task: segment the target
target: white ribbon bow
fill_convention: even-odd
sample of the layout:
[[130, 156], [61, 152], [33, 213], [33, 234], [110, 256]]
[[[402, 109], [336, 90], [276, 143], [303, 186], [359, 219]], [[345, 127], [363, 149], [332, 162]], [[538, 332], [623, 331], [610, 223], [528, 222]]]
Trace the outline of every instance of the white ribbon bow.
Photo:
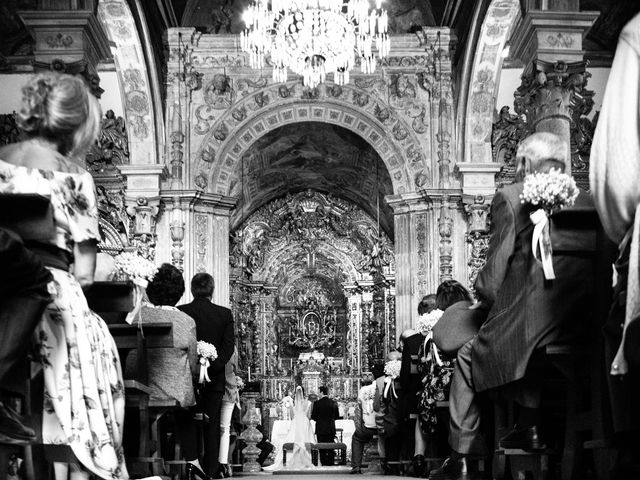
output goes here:
[[[133, 278], [132, 281], [134, 285], [133, 295], [134, 303], [134, 307], [132, 311], [127, 314], [125, 320], [128, 324], [132, 324], [135, 318], [139, 313], [141, 309], [144, 292], [148, 285], [148, 281], [143, 279]], [[139, 318], [139, 323], [141, 328], [141, 318]]]
[[[546, 279], [551, 280], [555, 279], [555, 275], [553, 267], [552, 256], [552, 250], [549, 232], [549, 225], [548, 216], [544, 209], [538, 209], [530, 214], [530, 219], [534, 225], [534, 229], [532, 239], [532, 248], [535, 258], [542, 262], [543, 271]], [[538, 246], [540, 253], [540, 259], [538, 256]]]
[[208, 368], [210, 365], [210, 363], [208, 359], [203, 357], [200, 357], [199, 362], [200, 363], [199, 382], [200, 384], [204, 384], [211, 381], [208, 375]]
[[[435, 361], [438, 366], [442, 366], [443, 363], [439, 355], [437, 346], [436, 346], [434, 341], [432, 341], [430, 347], [432, 353]], [[433, 339], [433, 331], [429, 330], [425, 337], [423, 348], [426, 354], [426, 347], [428, 342]]]
[[385, 398], [388, 398], [388, 394], [390, 387], [391, 389], [393, 394], [396, 399], [398, 398], [397, 394], [395, 390], [394, 379], [391, 377], [386, 377], [384, 381], [385, 383], [384, 393], [383, 394]]

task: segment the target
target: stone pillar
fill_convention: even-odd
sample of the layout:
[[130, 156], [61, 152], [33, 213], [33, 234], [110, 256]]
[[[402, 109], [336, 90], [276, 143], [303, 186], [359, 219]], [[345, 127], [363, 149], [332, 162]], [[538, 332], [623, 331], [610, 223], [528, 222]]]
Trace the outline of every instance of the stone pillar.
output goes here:
[[[521, 85], [514, 94], [516, 113], [525, 113], [530, 126], [537, 131], [547, 131], [557, 134], [566, 141], [567, 157], [569, 159], [572, 116], [575, 108], [585, 100], [581, 95], [589, 75], [585, 73], [586, 65], [584, 61], [583, 38], [598, 17], [599, 12], [580, 12], [578, 2], [543, 2], [542, 10], [532, 9], [528, 10], [513, 40], [513, 56], [523, 61], [525, 68]], [[570, 163], [566, 170], [571, 171]]]
[[348, 317], [349, 327], [347, 333], [347, 340], [346, 344], [347, 352], [345, 356], [347, 359], [347, 366], [351, 372], [360, 375], [362, 371], [360, 353], [362, 350], [362, 323], [361, 304], [362, 298], [360, 288], [356, 285], [344, 285], [344, 289], [348, 296]]
[[472, 198], [468, 196], [463, 197], [468, 224], [468, 231], [466, 235], [466, 241], [468, 249], [467, 262], [468, 268], [467, 287], [472, 290], [478, 273], [485, 264], [489, 237], [489, 226], [488, 217], [490, 205], [485, 196], [481, 195], [477, 195]]
[[[161, 194], [165, 209], [169, 216], [163, 227], [169, 229], [174, 247], [170, 253], [171, 260], [175, 266], [182, 256], [184, 276], [187, 287], [187, 298], [190, 298], [189, 286], [191, 278], [197, 273], [206, 272], [213, 276], [215, 284], [213, 302], [226, 307], [230, 306], [229, 269], [229, 215], [235, 204], [235, 200], [225, 196], [185, 190], [163, 190]], [[184, 223], [184, 239], [179, 241], [179, 231], [175, 226], [180, 223]], [[182, 246], [175, 244], [181, 242]], [[164, 252], [167, 257], [169, 252]]]
[[20, 10], [18, 13], [35, 38], [34, 70], [51, 70], [83, 76], [94, 94], [99, 98], [103, 90], [99, 86], [100, 81], [96, 68], [99, 62], [112, 57], [107, 38], [96, 17], [96, 8], [97, 0], [74, 2], [68, 0], [52, 1], [38, 0], [36, 10]]
[[434, 212], [434, 199], [425, 200], [421, 195], [413, 193], [387, 196], [386, 200], [394, 210], [395, 232], [395, 248], [396, 270], [395, 285], [396, 299], [395, 303], [396, 317], [396, 337], [400, 335], [404, 330], [413, 326], [414, 319], [417, 315], [417, 305], [423, 296], [430, 293], [434, 293], [439, 283], [439, 270], [441, 263], [441, 257], [432, 253], [438, 251], [438, 212]]

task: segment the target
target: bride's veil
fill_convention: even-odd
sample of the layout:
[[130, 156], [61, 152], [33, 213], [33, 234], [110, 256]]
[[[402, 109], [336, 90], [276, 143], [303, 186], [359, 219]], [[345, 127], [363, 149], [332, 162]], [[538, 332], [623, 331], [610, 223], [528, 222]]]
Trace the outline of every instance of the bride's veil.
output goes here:
[[302, 416], [306, 415], [306, 404], [302, 388], [301, 386], [297, 386], [295, 391], [294, 402], [294, 417]]

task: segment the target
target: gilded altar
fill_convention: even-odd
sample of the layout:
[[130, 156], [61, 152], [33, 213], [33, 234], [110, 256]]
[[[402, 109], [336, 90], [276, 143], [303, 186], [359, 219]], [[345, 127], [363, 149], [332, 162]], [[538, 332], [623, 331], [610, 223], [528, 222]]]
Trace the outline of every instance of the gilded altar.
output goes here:
[[302, 385], [308, 395], [317, 393], [320, 386], [327, 385], [333, 397], [345, 401], [356, 399], [362, 376], [376, 364], [381, 364], [387, 352], [395, 347], [395, 319], [394, 262], [391, 242], [367, 213], [340, 199], [314, 191], [306, 191], [277, 200], [257, 211], [244, 223], [241, 230], [232, 233], [230, 248], [233, 272], [231, 298], [237, 332], [240, 368], [245, 372], [249, 370], [261, 380], [263, 398], [267, 401], [277, 401], [293, 391], [296, 385]]

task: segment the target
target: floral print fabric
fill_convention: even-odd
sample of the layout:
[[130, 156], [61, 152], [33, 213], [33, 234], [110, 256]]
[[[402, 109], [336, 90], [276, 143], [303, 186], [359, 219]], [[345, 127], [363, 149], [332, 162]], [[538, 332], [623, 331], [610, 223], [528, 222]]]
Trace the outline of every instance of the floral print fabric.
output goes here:
[[[69, 272], [50, 267], [54, 280], [50, 286], [52, 300], [36, 330], [37, 346], [44, 371], [44, 409], [42, 431], [44, 443], [69, 445], [79, 461], [87, 470], [104, 479], [128, 479], [122, 448], [122, 431], [124, 416], [124, 391], [120, 362], [115, 344], [104, 321], [90, 310], [79, 283]], [[92, 239], [99, 240], [98, 216], [93, 181], [88, 173], [77, 174], [39, 170], [12, 165], [0, 160], [0, 193], [32, 193], [50, 196], [57, 232], [51, 243], [64, 250], [72, 251], [74, 243]]]
[[448, 360], [440, 354], [441, 364], [436, 360], [435, 349], [437, 349], [432, 338], [428, 338], [421, 346], [418, 355], [418, 370], [422, 378], [423, 388], [421, 392], [418, 392], [419, 398], [419, 413], [423, 432], [427, 434], [434, 433], [437, 427], [437, 419], [436, 412], [437, 402], [448, 400], [451, 379], [455, 365], [455, 359]]

